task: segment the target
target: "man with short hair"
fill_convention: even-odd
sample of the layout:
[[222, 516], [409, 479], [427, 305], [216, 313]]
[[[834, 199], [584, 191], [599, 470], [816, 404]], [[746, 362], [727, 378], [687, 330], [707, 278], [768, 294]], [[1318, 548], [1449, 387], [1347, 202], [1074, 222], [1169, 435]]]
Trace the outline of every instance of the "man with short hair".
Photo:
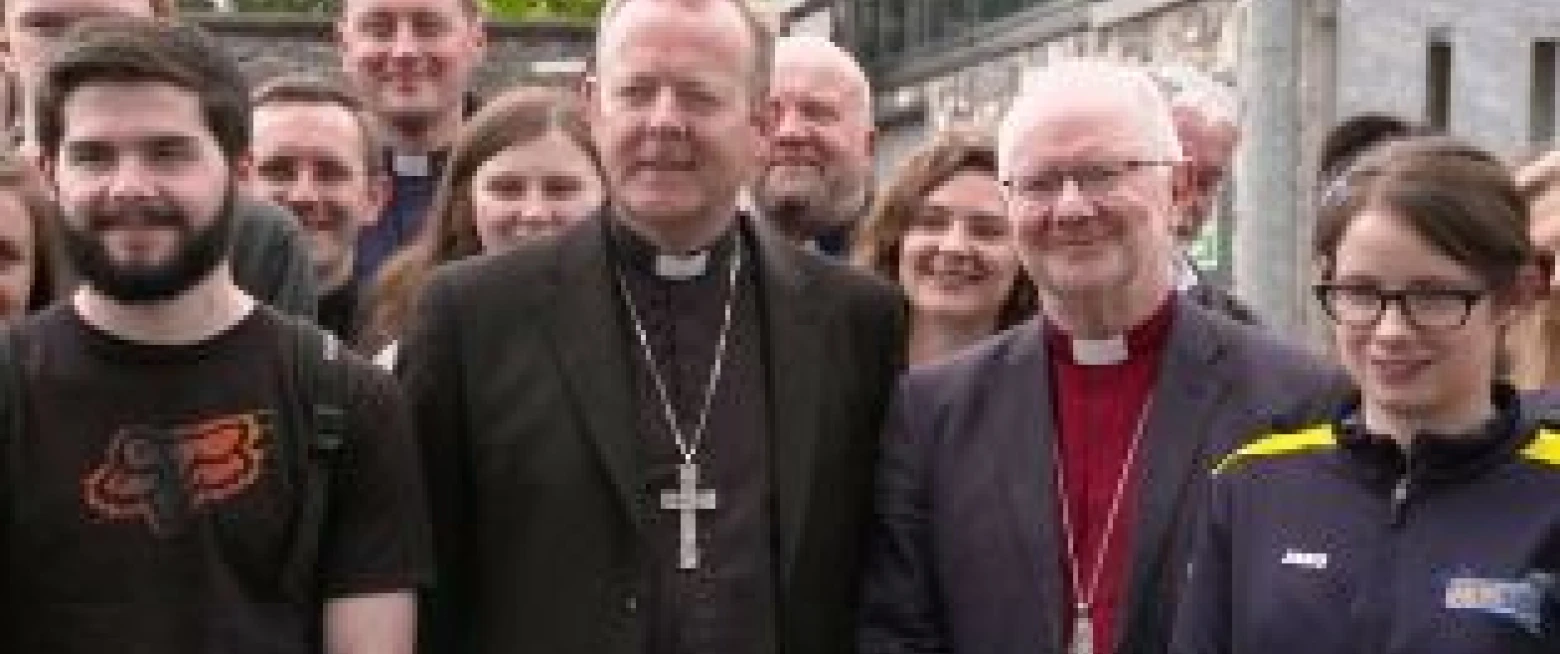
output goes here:
[[1172, 282], [1180, 148], [1165, 99], [1141, 69], [1087, 60], [1060, 62], [1031, 73], [998, 130], [999, 177], [1005, 182], [1019, 258], [1040, 291], [1041, 316], [945, 362], [913, 370], [902, 380], [884, 439], [861, 636], [865, 654], [924, 652], [1100, 652], [1156, 654], [1165, 651], [1206, 473], [1218, 458], [1271, 424], [1324, 411], [1339, 373], [1252, 328], [1232, 322], [1178, 295]]
[[268, 81], [254, 95], [252, 163], [247, 184], [256, 195], [267, 197], [290, 210], [309, 235], [315, 273], [322, 293], [317, 313], [319, 324], [344, 340], [355, 343], [361, 282], [352, 275], [359, 233], [378, 218], [389, 192], [389, 181], [385, 175], [375, 134], [355, 96], [324, 78], [297, 74]]
[[802, 249], [738, 206], [773, 117], [767, 103], [771, 38], [755, 10], [741, 0], [622, 0], [607, 6], [598, 31], [596, 73], [586, 84], [587, 103], [612, 201], [599, 215], [536, 245], [452, 264], [430, 282], [402, 351], [401, 372], [424, 439], [441, 577], [428, 606], [428, 653], [592, 652], [602, 654], [851, 654], [872, 473], [881, 418], [904, 352], [905, 299], [887, 282]]
[[1152, 71], [1166, 94], [1185, 162], [1182, 173], [1188, 189], [1182, 193], [1182, 204], [1174, 226], [1176, 236], [1183, 242], [1194, 241], [1217, 212], [1221, 189], [1228, 176], [1240, 138], [1239, 105], [1234, 89], [1206, 73], [1190, 67], [1178, 65], [1158, 68]]
[[1181, 192], [1174, 230], [1182, 250], [1175, 263], [1177, 267], [1177, 288], [1197, 303], [1240, 322], [1251, 324], [1261, 323], [1256, 313], [1222, 284], [1212, 278], [1193, 260], [1192, 251], [1210, 223], [1224, 210], [1224, 186], [1239, 140], [1238, 98], [1229, 86], [1194, 68], [1178, 65], [1153, 69], [1154, 77], [1166, 94], [1184, 159], [1179, 182], [1186, 188]]
[[166, 22], [116, 19], [85, 24], [39, 76], [38, 142], [45, 173], [61, 203], [63, 243], [82, 284], [69, 301], [23, 319], [2, 342], [0, 412], [6, 442], [0, 450], [0, 548], [6, 552], [0, 590], [7, 599], [0, 648], [9, 654], [94, 654], [115, 649], [173, 654], [408, 653], [414, 644], [414, 589], [430, 580], [426, 517], [409, 417], [392, 378], [339, 348], [320, 330], [258, 303], [234, 283], [227, 260], [238, 176], [247, 163], [249, 93], [235, 63], [198, 29]]
[[[4, 29], [3, 47], [7, 65], [20, 79], [24, 110], [20, 113], [23, 150], [36, 162], [37, 134], [34, 116], [36, 83], [50, 54], [66, 41], [72, 27], [84, 19], [98, 17], [174, 18], [178, 10], [174, 0], [0, 0], [0, 15]], [[292, 218], [278, 206], [241, 194], [236, 200], [232, 263], [237, 283], [261, 301], [292, 315], [312, 317], [315, 309], [316, 291], [304, 237]]]
[[762, 167], [752, 192], [762, 216], [796, 241], [810, 245], [827, 254], [840, 255], [846, 251], [856, 223], [866, 213], [871, 194], [872, 157], [874, 132], [869, 79], [851, 54], [826, 39], [813, 36], [790, 36], [779, 39], [775, 49], [775, 67], [769, 95], [776, 113], [775, 124], [766, 145]]
[[385, 155], [392, 181], [392, 193], [381, 218], [361, 234], [354, 272], [359, 279], [371, 279], [385, 260], [419, 234], [436, 189], [444, 162], [467, 113], [472, 76], [481, 64], [486, 47], [485, 22], [476, 0], [343, 0], [335, 28], [344, 74], [365, 101], [388, 148]]

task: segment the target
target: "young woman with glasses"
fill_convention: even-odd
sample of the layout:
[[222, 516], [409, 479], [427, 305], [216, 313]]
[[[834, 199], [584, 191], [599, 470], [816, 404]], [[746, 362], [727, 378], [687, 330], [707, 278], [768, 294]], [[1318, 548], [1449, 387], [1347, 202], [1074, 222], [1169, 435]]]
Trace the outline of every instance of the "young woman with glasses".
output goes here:
[[1225, 458], [1214, 472], [1209, 510], [1191, 570], [1172, 649], [1175, 654], [1273, 654], [1325, 652], [1412, 652], [1419, 654], [1560, 652], [1560, 433], [1531, 402], [1497, 377], [1503, 333], [1531, 306], [1544, 281], [1528, 231], [1528, 208], [1506, 168], [1490, 154], [1447, 138], [1419, 138], [1388, 144], [1363, 156], [1328, 189], [1321, 203], [1314, 241], [1318, 298], [1333, 324], [1332, 337], [1356, 390], [1331, 419], [1315, 425], [1285, 425]]

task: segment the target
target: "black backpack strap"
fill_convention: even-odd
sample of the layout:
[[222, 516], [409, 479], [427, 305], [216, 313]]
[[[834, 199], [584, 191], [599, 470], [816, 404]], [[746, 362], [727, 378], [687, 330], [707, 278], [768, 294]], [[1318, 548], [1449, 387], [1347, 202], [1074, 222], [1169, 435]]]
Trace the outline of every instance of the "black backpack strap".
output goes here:
[[297, 481], [301, 502], [293, 529], [292, 542], [282, 570], [281, 588], [290, 598], [305, 602], [318, 601], [318, 564], [320, 545], [330, 512], [333, 469], [347, 444], [347, 377], [343, 344], [335, 336], [309, 323], [289, 318], [293, 334], [290, 356], [295, 400], [285, 409], [293, 415], [284, 417], [282, 424], [294, 432], [285, 436], [284, 441], [302, 452], [293, 452], [289, 458], [296, 463], [300, 476]]
[[11, 543], [16, 516], [16, 494], [15, 490], [20, 462], [18, 452], [26, 427], [25, 412], [23, 346], [15, 324], [0, 330], [0, 633], [11, 633], [9, 621], [14, 609], [13, 602]]

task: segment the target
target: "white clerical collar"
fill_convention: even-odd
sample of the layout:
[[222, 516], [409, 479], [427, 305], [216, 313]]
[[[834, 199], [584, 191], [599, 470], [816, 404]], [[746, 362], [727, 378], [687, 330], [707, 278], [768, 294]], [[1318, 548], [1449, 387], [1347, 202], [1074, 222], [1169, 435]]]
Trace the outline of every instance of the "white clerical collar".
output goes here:
[[392, 170], [394, 175], [398, 177], [428, 177], [432, 175], [432, 168], [431, 157], [425, 153], [394, 153], [391, 158]]
[[1202, 284], [1201, 276], [1194, 262], [1185, 252], [1175, 260], [1174, 267], [1176, 290], [1183, 292], [1189, 291]]
[[654, 271], [657, 276], [664, 279], [681, 280], [691, 279], [703, 275], [708, 267], [710, 256], [707, 249], [695, 252], [679, 254], [657, 254], [654, 258]]
[[1073, 359], [1078, 365], [1087, 366], [1103, 366], [1121, 364], [1129, 359], [1129, 350], [1126, 337], [1119, 335], [1114, 337], [1103, 339], [1082, 339], [1072, 338], [1068, 339]]

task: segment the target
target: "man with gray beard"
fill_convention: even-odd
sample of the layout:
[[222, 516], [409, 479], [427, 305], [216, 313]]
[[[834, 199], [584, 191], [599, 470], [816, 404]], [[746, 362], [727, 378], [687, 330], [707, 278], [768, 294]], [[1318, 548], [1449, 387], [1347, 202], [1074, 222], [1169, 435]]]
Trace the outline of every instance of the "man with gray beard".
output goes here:
[[821, 252], [838, 256], [846, 251], [857, 219], [869, 208], [873, 141], [870, 83], [862, 68], [849, 53], [825, 39], [811, 36], [790, 36], [777, 40], [770, 98], [777, 116], [753, 194], [762, 215], [786, 235]]

